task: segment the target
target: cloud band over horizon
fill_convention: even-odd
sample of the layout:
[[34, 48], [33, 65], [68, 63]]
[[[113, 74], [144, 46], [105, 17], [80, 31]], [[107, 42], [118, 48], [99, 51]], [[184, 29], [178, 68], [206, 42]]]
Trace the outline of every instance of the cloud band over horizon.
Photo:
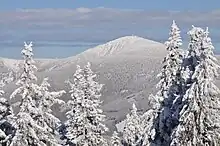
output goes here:
[[162, 42], [167, 39], [172, 20], [175, 20], [181, 29], [183, 38], [187, 39], [186, 32], [190, 29], [192, 24], [196, 26], [209, 27], [211, 36], [214, 42], [218, 42], [218, 38], [220, 37], [220, 10], [206, 11], [201, 12], [197, 11], [154, 11], [121, 9], [104, 8], [101, 7], [97, 8], [88, 8], [66, 9], [55, 9], [51, 8], [45, 9], [21, 9], [4, 11], [0, 11], [0, 42], [7, 43], [20, 43], [31, 40], [38, 42], [56, 41], [61, 42], [79, 42], [102, 43], [126, 35], [136, 35]]

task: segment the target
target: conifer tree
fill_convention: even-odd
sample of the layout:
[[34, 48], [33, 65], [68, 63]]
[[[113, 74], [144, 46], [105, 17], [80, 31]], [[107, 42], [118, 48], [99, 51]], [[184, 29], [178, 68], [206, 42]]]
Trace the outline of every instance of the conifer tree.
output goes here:
[[3, 98], [0, 98], [0, 145], [4, 146], [8, 146], [11, 142], [12, 137], [13, 138], [15, 131], [15, 127], [14, 129], [13, 124], [15, 120], [15, 119], [12, 109], [7, 99]]
[[3, 88], [7, 82], [3, 79], [6, 79], [6, 77], [3, 77], [0, 82], [0, 97], [1, 95], [0, 102], [0, 145], [4, 146], [8, 146], [10, 143], [15, 131], [15, 127], [14, 129], [13, 124], [15, 120], [15, 116], [14, 116], [12, 108], [7, 99], [3, 97], [4, 93], [5, 93], [3, 89]]
[[144, 134], [142, 139], [142, 145], [147, 146], [154, 146], [153, 143], [154, 139], [155, 141], [156, 130], [155, 126], [158, 125], [154, 123], [158, 123], [158, 114], [160, 110], [161, 104], [160, 104], [163, 99], [161, 97], [159, 98], [151, 94], [148, 99], [149, 100], [149, 104], [151, 107], [150, 109], [143, 114], [142, 119], [142, 123], [144, 130]]
[[[182, 42], [179, 29], [175, 22], [176, 21], [173, 21], [170, 32], [170, 36], [168, 40], [165, 43], [168, 52], [163, 61], [163, 67], [160, 74], [157, 75], [160, 79], [159, 84], [158, 82], [157, 87], [159, 91], [157, 93], [152, 99], [154, 99], [154, 102], [157, 102], [157, 107], [150, 110], [145, 115], [150, 116], [148, 115], [156, 114], [149, 119], [149, 122], [153, 122], [154, 124], [150, 123], [146, 123], [146, 125], [153, 125], [154, 133], [154, 138], [152, 137], [153, 135], [149, 135], [149, 133], [145, 133], [144, 143], [151, 144], [149, 143], [153, 143], [156, 145], [161, 146], [159, 145], [164, 146], [169, 145], [171, 133], [176, 124], [176, 120], [174, 120], [173, 113], [176, 109], [175, 102], [179, 102], [179, 98], [181, 97], [183, 93], [183, 89], [184, 81], [182, 77], [182, 68], [183, 52], [181, 49]], [[152, 121], [152, 118], [154, 118], [154, 121]], [[149, 126], [147, 126], [147, 129], [149, 129]]]
[[71, 87], [70, 93], [72, 99], [67, 102], [68, 112], [65, 114], [67, 115], [66, 128], [67, 131], [66, 136], [69, 142], [78, 146], [88, 146], [92, 145], [99, 146], [106, 145], [106, 141], [103, 136], [103, 135], [107, 130], [106, 126], [103, 123], [105, 117], [102, 110], [100, 108], [102, 102], [100, 100], [101, 95], [100, 90], [101, 92], [102, 85], [93, 80], [96, 76], [90, 68], [91, 66], [89, 62], [82, 70], [79, 65], [73, 77], [73, 81], [69, 83]]
[[14, 81], [15, 78], [13, 72], [14, 71], [8, 70], [8, 72], [1, 73], [1, 79], [0, 84], [1, 88], [13, 81]]
[[118, 137], [118, 133], [115, 131], [114, 131], [112, 136], [111, 139], [111, 146], [122, 146], [120, 137]]
[[200, 60], [201, 51], [202, 45], [202, 40], [204, 36], [204, 30], [202, 28], [198, 27], [196, 27], [192, 25], [192, 29], [188, 32], [188, 34], [190, 38], [188, 46], [188, 48], [185, 59], [184, 65], [185, 71], [187, 67], [188, 69], [187, 74], [188, 72], [188, 78], [185, 78], [186, 82], [188, 86], [185, 86], [189, 88], [194, 81], [193, 82], [192, 75], [194, 74], [196, 66], [199, 64]]
[[0, 79], [1, 77], [0, 84], [0, 145], [4, 146], [8, 146], [10, 144], [11, 140], [14, 135], [15, 131], [15, 127], [13, 126], [13, 122], [14, 124], [16, 118], [13, 112], [11, 105], [8, 100], [4, 97], [5, 91], [2, 89], [6, 86], [5, 85], [13, 81], [14, 80], [13, 76], [13, 72], [11, 71], [7, 72], [4, 72], [0, 74]]
[[35, 87], [36, 87], [34, 83], [33, 82], [37, 80], [37, 78], [34, 73], [37, 69], [35, 65], [34, 64], [33, 56], [32, 41], [29, 45], [25, 43], [24, 48], [21, 52], [24, 58], [24, 61], [23, 72], [20, 77], [20, 78], [16, 83], [19, 87], [12, 93], [10, 98], [13, 98], [19, 95], [21, 96], [20, 107], [20, 109], [17, 115], [17, 117], [15, 125], [16, 131], [15, 135], [12, 140], [10, 146], [41, 146], [47, 146], [44, 142], [39, 139], [39, 134], [43, 134], [47, 131], [40, 126], [39, 126], [35, 120], [35, 118], [39, 115], [39, 111], [36, 106], [35, 95]]
[[219, 124], [219, 103], [220, 105], [219, 99], [217, 96], [220, 92], [217, 86], [215, 86], [214, 81], [218, 74], [217, 70], [220, 68], [217, 64], [217, 60], [213, 54], [214, 46], [212, 45], [211, 38], [207, 35], [209, 34], [208, 29], [205, 31], [198, 27], [193, 27], [189, 33], [191, 38], [189, 46], [189, 62], [188, 67], [190, 70], [189, 86], [183, 99], [182, 109], [180, 113], [179, 123], [172, 135], [172, 139], [171, 146], [218, 146], [220, 137]]
[[126, 145], [130, 146], [134, 146], [141, 145], [143, 133], [143, 129], [141, 119], [139, 115], [137, 113], [137, 109], [135, 105], [136, 104], [133, 104], [132, 109], [130, 114], [127, 114], [125, 122], [125, 126], [123, 132], [123, 143]]
[[158, 76], [160, 79], [159, 83], [157, 84], [157, 88], [160, 89], [158, 93], [158, 95], [163, 97], [167, 99], [168, 98], [171, 96], [174, 96], [174, 94], [181, 94], [178, 92], [181, 92], [179, 88], [181, 85], [181, 69], [183, 57], [183, 51], [180, 47], [182, 46], [182, 42], [179, 29], [175, 22], [176, 21], [173, 21], [170, 32], [170, 36], [168, 40], [168, 41], [165, 42], [166, 48], [168, 52], [164, 59], [163, 60], [163, 67], [160, 74], [158, 74]]
[[64, 103], [64, 101], [59, 99], [58, 98], [62, 96], [65, 92], [64, 90], [59, 91], [55, 92], [50, 92], [49, 89], [50, 85], [48, 81], [48, 78], [44, 78], [43, 81], [40, 86], [37, 86], [36, 84], [36, 90], [35, 92], [37, 93], [36, 98], [36, 104], [39, 111], [39, 113], [37, 117], [36, 118], [37, 124], [45, 129], [47, 131], [43, 134], [39, 134], [39, 139], [48, 145], [58, 145], [59, 141], [58, 141], [56, 136], [58, 135], [57, 129], [58, 125], [62, 122], [59, 119], [52, 114], [52, 110], [51, 107], [55, 104], [63, 105]]

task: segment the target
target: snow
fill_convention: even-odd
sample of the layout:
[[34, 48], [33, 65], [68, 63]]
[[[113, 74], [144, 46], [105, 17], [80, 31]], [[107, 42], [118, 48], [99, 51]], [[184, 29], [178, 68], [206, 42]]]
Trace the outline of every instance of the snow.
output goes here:
[[126, 121], [124, 120], [118, 123], [115, 124], [117, 125], [115, 125], [117, 129], [118, 132], [123, 132], [123, 131], [125, 124]]
[[15, 72], [19, 70], [19, 65], [21, 62], [21, 60], [17, 60], [5, 58], [0, 58], [0, 60], [2, 64], [3, 65], [5, 66], [3, 67], [9, 68], [7, 69], [11, 70]]
[[[155, 52], [157, 50], [159, 51], [158, 53], [163, 52], [164, 51], [160, 49], [161, 44], [157, 42], [145, 39], [141, 37], [135, 36], [126, 36], [121, 38], [105, 43], [107, 44], [100, 45], [94, 48], [89, 49], [82, 53], [76, 56], [82, 56], [85, 58], [97, 58], [107, 56], [120, 55], [124, 55], [126, 54], [135, 55], [131, 53], [133, 53], [137, 54], [142, 52], [138, 52], [138, 50], [144, 47], [148, 53], [149, 55], [153, 55]], [[151, 48], [155, 48], [156, 50], [149, 49]], [[158, 48], [154, 47], [157, 46]]]

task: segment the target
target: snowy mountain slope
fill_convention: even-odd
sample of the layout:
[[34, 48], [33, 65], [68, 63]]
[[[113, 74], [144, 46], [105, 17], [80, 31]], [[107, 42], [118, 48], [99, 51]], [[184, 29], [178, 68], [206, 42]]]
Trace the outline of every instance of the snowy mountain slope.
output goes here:
[[15, 71], [19, 70], [19, 64], [22, 62], [19, 60], [17, 60], [5, 58], [0, 58], [0, 67], [1, 71], [4, 70], [9, 70], [7, 69]]
[[[145, 111], [148, 107], [148, 95], [155, 90], [155, 84], [157, 83], [156, 76], [160, 69], [160, 65], [163, 57], [166, 53], [164, 45], [159, 43], [148, 40], [138, 37], [130, 36], [124, 37], [96, 47], [88, 50], [76, 56], [56, 61], [56, 67], [52, 70], [48, 71], [39, 73], [39, 76], [49, 76], [53, 82], [52, 85], [59, 89], [66, 88], [63, 82], [69, 78], [75, 70], [77, 64], [83, 65], [89, 60], [92, 64], [92, 69], [96, 72], [98, 76], [98, 80], [105, 85], [103, 89], [103, 95], [102, 100], [104, 100], [103, 107], [104, 110], [107, 114], [108, 121], [107, 123], [110, 128], [113, 129], [112, 125], [116, 122], [116, 123], [123, 119], [128, 110], [133, 102], [136, 102], [138, 107], [141, 111]], [[60, 114], [61, 118], [64, 115]]]
[[[106, 56], [121, 55], [138, 55], [144, 51], [143, 49], [147, 49], [145, 50], [149, 52], [145, 54], [148, 56], [152, 56], [161, 54], [163, 51], [159, 48], [163, 45], [160, 43], [142, 38], [137, 36], [126, 36], [109, 42], [105, 44], [97, 46], [97, 47], [90, 49], [86, 51], [81, 54], [77, 55], [78, 57], [93, 58], [97, 58]], [[147, 47], [146, 45], [147, 43]]]
[[[85, 65], [88, 60], [92, 63], [92, 68], [98, 76], [98, 81], [104, 84], [102, 100], [103, 100], [103, 108], [107, 115], [107, 125], [112, 131], [116, 127], [112, 126], [124, 119], [133, 102], [135, 102], [140, 112], [142, 112], [148, 109], [148, 97], [150, 93], [155, 93], [155, 86], [157, 82], [156, 76], [161, 69], [161, 62], [166, 53], [165, 47], [163, 44], [134, 36], [127, 36], [109, 42], [90, 49], [78, 55], [71, 57], [57, 60], [49, 59], [42, 60], [42, 59], [36, 61], [38, 68], [37, 76], [39, 77], [39, 82], [41, 82], [42, 78], [48, 76], [53, 89], [69, 89], [64, 83], [75, 71], [77, 64], [81, 65]], [[0, 69], [7, 68], [14, 68], [14, 60], [0, 59], [3, 64]], [[6, 87], [8, 94], [15, 88], [14, 83], [12, 83]], [[64, 116], [57, 107], [54, 110], [58, 116], [64, 119]], [[64, 100], [68, 99], [68, 94], [65, 94]], [[220, 79], [217, 83], [220, 85]]]
[[110, 57], [114, 57], [119, 56], [116, 58], [119, 58], [125, 55], [128, 56], [145, 56], [146, 58], [151, 57], [155, 57], [163, 55], [165, 52], [165, 50], [160, 48], [164, 48], [163, 44], [153, 41], [145, 39], [140, 37], [134, 36], [124, 36], [126, 37], [119, 38], [106, 43], [107, 44], [100, 45], [96, 47], [86, 50], [86, 51], [75, 56], [57, 60], [58, 61], [53, 61], [53, 64], [41, 65], [44, 68], [49, 68], [54, 70], [58, 70], [62, 68], [68, 67], [71, 64], [94, 60], [100, 59], [103, 58], [105, 59]]
[[[22, 66], [23, 60], [17, 60], [5, 58], [0, 58], [0, 68], [1, 70], [5, 69], [15, 71], [15, 72], [18, 71], [21, 66]], [[36, 59], [35, 61], [37, 66], [39, 67], [37, 68], [44, 68], [48, 65], [50, 66], [54, 63], [58, 61], [54, 59]], [[41, 71], [40, 69], [39, 71]]]

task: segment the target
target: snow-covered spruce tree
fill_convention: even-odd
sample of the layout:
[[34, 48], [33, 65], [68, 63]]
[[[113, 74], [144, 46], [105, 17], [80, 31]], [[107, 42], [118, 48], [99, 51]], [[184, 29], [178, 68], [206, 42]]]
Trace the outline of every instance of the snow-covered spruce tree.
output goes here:
[[4, 87], [6, 82], [2, 79], [0, 82], [0, 97], [1, 95], [0, 102], [0, 145], [5, 146], [9, 145], [14, 134], [15, 130], [14, 126], [13, 128], [13, 123], [15, 119], [12, 108], [7, 99], [2, 97], [5, 92], [4, 93], [3, 87]]
[[1, 73], [1, 83], [0, 84], [3, 84], [5, 86], [7, 84], [12, 83], [10, 82], [14, 81], [15, 78], [12, 70], [8, 70], [8, 72]]
[[10, 146], [31, 146], [46, 146], [46, 144], [39, 139], [39, 134], [43, 134], [47, 131], [45, 129], [38, 125], [35, 119], [39, 114], [39, 109], [37, 109], [36, 104], [35, 97], [36, 93], [34, 91], [36, 86], [33, 82], [37, 80], [37, 78], [34, 73], [37, 69], [35, 65], [33, 64], [34, 62], [33, 58], [32, 41], [29, 45], [25, 43], [24, 48], [21, 52], [24, 58], [24, 63], [23, 72], [20, 77], [16, 84], [20, 86], [12, 93], [10, 98], [13, 98], [19, 95], [21, 96], [20, 107], [20, 109], [17, 115], [17, 117], [15, 125], [16, 131], [11, 143]]
[[143, 132], [143, 128], [140, 116], [137, 113], [137, 109], [135, 105], [136, 104], [133, 104], [132, 109], [130, 114], [127, 114], [125, 122], [125, 124], [123, 132], [123, 144], [129, 146], [136, 146], [141, 145], [142, 141]]
[[122, 146], [121, 140], [120, 137], [119, 137], [117, 132], [115, 131], [114, 131], [112, 136], [111, 139], [111, 146]]
[[42, 141], [47, 145], [60, 145], [57, 143], [59, 143], [56, 136], [58, 135], [57, 129], [58, 125], [62, 122], [59, 119], [52, 114], [52, 110], [51, 107], [55, 104], [63, 105], [65, 102], [59, 99], [58, 98], [62, 96], [65, 92], [64, 90], [59, 91], [55, 92], [56, 91], [52, 92], [49, 91], [50, 85], [48, 81], [48, 78], [44, 78], [43, 81], [40, 86], [37, 86], [34, 88], [36, 93], [36, 105], [39, 111], [39, 113], [37, 117], [34, 119], [36, 120], [38, 125], [45, 129], [47, 131], [43, 134], [38, 134], [39, 136], [38, 138]]
[[202, 39], [204, 35], [204, 30], [202, 28], [198, 27], [196, 27], [192, 25], [192, 29], [188, 32], [190, 39], [187, 52], [186, 55], [184, 65], [185, 70], [187, 69], [189, 70], [185, 73], [189, 73], [188, 74], [187, 78], [185, 78], [187, 86], [185, 87], [188, 89], [194, 81], [192, 78], [193, 73], [194, 74], [196, 66], [199, 64], [200, 60], [201, 51], [202, 45]]
[[173, 133], [171, 146], [218, 146], [220, 141], [220, 127], [219, 123], [220, 119], [219, 110], [219, 104], [220, 104], [218, 96], [217, 96], [220, 92], [217, 86], [214, 85], [214, 79], [218, 76], [217, 70], [220, 68], [217, 64], [217, 59], [215, 58], [213, 53], [214, 47], [211, 42], [211, 38], [207, 35], [209, 34], [208, 29], [205, 32], [202, 28], [194, 27], [189, 33], [191, 38], [191, 41], [194, 40], [194, 43], [188, 46], [195, 48], [194, 49], [195, 54], [192, 56], [190, 67], [192, 74], [190, 81], [191, 81], [191, 85], [187, 91], [183, 99], [184, 104], [180, 114], [179, 124]]
[[72, 99], [67, 102], [68, 112], [66, 113], [67, 119], [66, 123], [66, 128], [67, 132], [66, 135], [68, 142], [74, 144], [78, 146], [92, 146], [90, 145], [99, 146], [106, 145], [106, 141], [102, 135], [108, 130], [103, 123], [105, 117], [102, 110], [100, 108], [102, 102], [100, 100], [101, 95], [100, 90], [101, 92], [102, 85], [93, 80], [96, 76], [90, 68], [91, 66], [89, 62], [82, 70], [79, 65], [73, 77], [73, 81], [69, 83], [71, 87], [70, 93]]
[[0, 96], [2, 96], [6, 93], [5, 92], [3, 89], [4, 85], [5, 87], [5, 82], [2, 80], [0, 80]]
[[198, 65], [200, 61], [200, 57], [202, 44], [202, 39], [204, 34], [204, 30], [202, 28], [198, 27], [196, 27], [192, 25], [192, 29], [188, 32], [189, 37], [190, 35], [190, 40], [188, 45], [188, 49], [184, 58], [183, 64], [183, 68], [182, 72], [183, 78], [185, 82], [184, 91], [183, 90], [184, 94], [190, 88], [194, 81], [193, 82], [192, 75], [194, 74], [196, 66]]
[[[154, 117], [155, 118], [153, 122], [153, 128], [155, 133], [154, 138], [150, 134], [149, 136], [148, 130], [144, 130], [147, 132], [144, 139], [144, 143], [149, 144], [151, 143], [156, 145], [160, 145], [164, 146], [169, 145], [170, 141], [170, 137], [172, 130], [175, 126], [177, 123], [175, 119], [174, 121], [173, 113], [176, 109], [175, 103], [180, 101], [178, 99], [181, 97], [183, 93], [182, 88], [183, 90], [184, 81], [182, 78], [182, 68], [183, 52], [180, 48], [182, 44], [182, 42], [179, 29], [175, 22], [174, 20], [171, 27], [170, 35], [169, 39], [165, 43], [168, 52], [163, 61], [163, 67], [160, 74], [157, 75], [160, 79], [159, 84], [158, 82], [157, 87], [159, 90], [155, 96], [154, 99], [160, 105], [153, 109], [157, 111], [152, 112], [152, 109], [148, 111], [146, 111], [150, 113], [146, 113], [144, 114], [148, 116], [154, 114], [158, 114], [151, 117], [149, 117], [150, 122], [152, 122], [152, 117]], [[147, 125], [152, 125], [152, 123], [144, 123]], [[149, 129], [149, 126], [147, 126], [147, 129]]]
[[158, 117], [161, 105], [162, 100], [163, 101], [162, 97], [159, 97], [159, 98], [151, 94], [148, 99], [149, 100], [149, 104], [151, 107], [150, 109], [143, 114], [141, 119], [143, 128], [144, 128], [144, 132], [142, 140], [142, 145], [145, 146], [155, 146], [152, 143], [152, 142], [155, 138], [156, 130], [155, 126], [157, 125], [154, 123], [158, 123]]
[[15, 120], [15, 119], [12, 109], [7, 99], [3, 98], [0, 98], [0, 145], [4, 146], [8, 146], [11, 142], [12, 137], [13, 138], [15, 131], [15, 127], [14, 129], [13, 124]]

